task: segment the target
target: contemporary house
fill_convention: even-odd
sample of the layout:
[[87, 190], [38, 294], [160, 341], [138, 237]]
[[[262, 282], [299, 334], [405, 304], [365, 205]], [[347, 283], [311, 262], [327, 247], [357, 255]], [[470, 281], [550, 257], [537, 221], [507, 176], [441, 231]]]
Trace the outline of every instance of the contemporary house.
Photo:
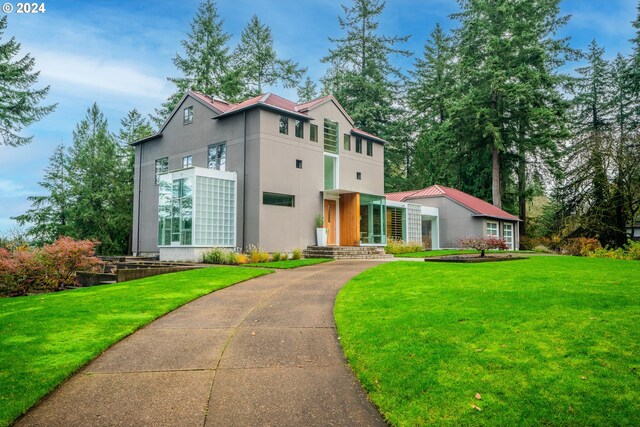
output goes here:
[[419, 206], [437, 209], [438, 218], [432, 222], [439, 222], [439, 236], [435, 235], [439, 240], [439, 247], [444, 248], [458, 248], [458, 239], [475, 236], [497, 236], [505, 239], [510, 249], [517, 249], [519, 245], [518, 223], [521, 219], [484, 201], [459, 190], [438, 185], [434, 185], [424, 189], [394, 193], [390, 193], [386, 195], [388, 207], [394, 203], [408, 203]]
[[[315, 220], [320, 214], [328, 231], [327, 244], [345, 246], [385, 246], [387, 237], [387, 213], [389, 208], [393, 233], [413, 233], [411, 238], [422, 239], [421, 231], [398, 222], [397, 213], [384, 197], [384, 140], [356, 128], [348, 114], [331, 94], [300, 105], [273, 94], [260, 95], [238, 104], [231, 104], [194, 92], [187, 92], [157, 134], [135, 142], [133, 252], [138, 255], [159, 254], [162, 260], [199, 260], [203, 252], [213, 247], [246, 248], [253, 244], [267, 251], [287, 251], [316, 244]], [[422, 207], [413, 207], [412, 225], [422, 227]], [[435, 209], [427, 209], [424, 216], [437, 217]]]

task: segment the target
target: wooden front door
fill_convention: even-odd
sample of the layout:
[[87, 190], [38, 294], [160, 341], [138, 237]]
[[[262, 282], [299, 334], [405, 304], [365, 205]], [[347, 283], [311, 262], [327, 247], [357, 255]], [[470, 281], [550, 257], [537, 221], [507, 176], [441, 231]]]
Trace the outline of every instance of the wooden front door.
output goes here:
[[336, 245], [336, 200], [324, 200], [324, 226], [327, 230], [327, 245]]

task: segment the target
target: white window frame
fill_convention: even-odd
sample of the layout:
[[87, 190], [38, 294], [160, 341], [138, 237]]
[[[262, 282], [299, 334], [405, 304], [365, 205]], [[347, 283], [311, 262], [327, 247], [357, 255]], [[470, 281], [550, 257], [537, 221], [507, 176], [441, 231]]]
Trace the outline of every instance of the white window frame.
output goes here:
[[193, 123], [193, 106], [188, 106], [190, 107], [186, 107], [183, 111], [183, 125], [187, 125]]
[[193, 164], [192, 154], [188, 156], [184, 156], [182, 160], [182, 168], [187, 168], [192, 166]]
[[[512, 223], [503, 223], [503, 237], [505, 241], [509, 247], [510, 251], [514, 249], [514, 227]], [[509, 230], [510, 234], [508, 237], [507, 232], [507, 227], [511, 228]]]
[[[486, 221], [485, 224], [485, 235], [488, 237], [499, 237], [499, 223], [496, 221]], [[491, 227], [489, 226], [492, 225]]]

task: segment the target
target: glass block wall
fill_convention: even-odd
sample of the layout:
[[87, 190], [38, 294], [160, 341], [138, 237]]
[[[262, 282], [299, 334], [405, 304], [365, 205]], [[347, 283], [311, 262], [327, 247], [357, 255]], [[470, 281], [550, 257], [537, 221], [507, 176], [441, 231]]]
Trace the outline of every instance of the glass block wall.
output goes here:
[[420, 205], [408, 203], [407, 206], [407, 224], [406, 229], [407, 237], [406, 239], [408, 243], [422, 243], [422, 224], [421, 207]]
[[195, 224], [195, 245], [204, 246], [218, 246], [235, 247], [236, 217], [236, 181], [202, 176], [196, 176], [196, 206], [195, 213], [196, 217]]

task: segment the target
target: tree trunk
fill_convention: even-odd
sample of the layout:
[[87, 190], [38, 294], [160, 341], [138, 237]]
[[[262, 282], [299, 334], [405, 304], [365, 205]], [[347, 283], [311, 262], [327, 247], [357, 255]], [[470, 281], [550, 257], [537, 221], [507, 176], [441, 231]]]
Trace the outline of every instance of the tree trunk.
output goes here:
[[500, 177], [500, 153], [497, 147], [494, 147], [492, 154], [493, 163], [492, 168], [492, 201], [494, 206], [501, 208], [501, 200]]
[[521, 220], [519, 224], [519, 234], [521, 238], [526, 235], [527, 218], [526, 205], [526, 162], [524, 150], [520, 145], [519, 150], [518, 175], [518, 189], [519, 211], [519, 216]]

